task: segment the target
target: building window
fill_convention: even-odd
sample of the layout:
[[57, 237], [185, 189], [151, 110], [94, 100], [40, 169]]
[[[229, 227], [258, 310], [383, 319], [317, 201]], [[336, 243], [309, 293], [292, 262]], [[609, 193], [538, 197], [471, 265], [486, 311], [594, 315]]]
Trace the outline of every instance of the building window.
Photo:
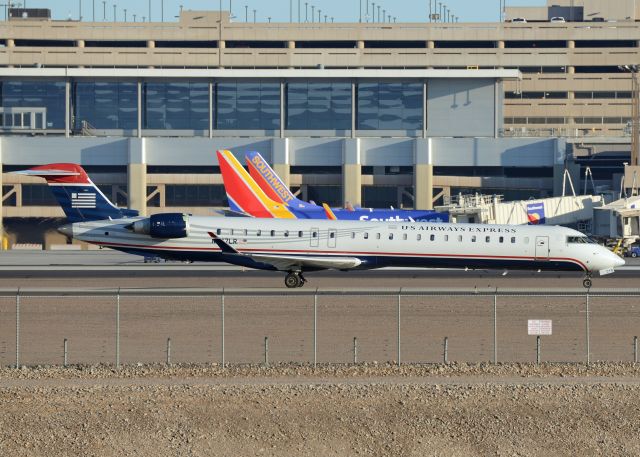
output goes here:
[[280, 85], [276, 83], [254, 83], [226, 82], [217, 84], [216, 97], [216, 128], [223, 130], [275, 130], [280, 128]]
[[362, 189], [362, 203], [364, 207], [379, 208], [388, 208], [392, 206], [397, 206], [398, 202], [398, 191], [396, 187], [382, 186], [364, 186]]
[[326, 202], [329, 206], [336, 207], [342, 205], [342, 188], [339, 186], [308, 185], [307, 188], [307, 200], [311, 200], [320, 205]]
[[198, 206], [215, 207], [226, 206], [226, 194], [222, 185], [165, 185], [165, 204], [170, 207], [175, 206]]
[[137, 83], [115, 82], [76, 82], [74, 86], [73, 106], [74, 118], [74, 129], [81, 129], [84, 122], [88, 122], [90, 126], [99, 129], [137, 129]]
[[307, 83], [288, 83], [286, 89], [286, 114], [286, 128], [292, 130], [351, 130], [351, 83]]
[[2, 108], [18, 107], [25, 108], [46, 108], [46, 123], [45, 128], [50, 129], [65, 129], [65, 82], [48, 82], [40, 81], [36, 82], [26, 81], [6, 81], [2, 83]]
[[174, 82], [170, 83], [145, 83], [143, 87], [144, 123], [144, 129], [205, 130], [209, 129], [209, 88], [208, 83], [183, 83]]
[[49, 188], [48, 185], [34, 184], [21, 184], [22, 198], [22, 206], [57, 206], [58, 202]]
[[360, 83], [357, 90], [357, 129], [362, 130], [421, 130], [423, 126], [423, 87], [421, 83]]

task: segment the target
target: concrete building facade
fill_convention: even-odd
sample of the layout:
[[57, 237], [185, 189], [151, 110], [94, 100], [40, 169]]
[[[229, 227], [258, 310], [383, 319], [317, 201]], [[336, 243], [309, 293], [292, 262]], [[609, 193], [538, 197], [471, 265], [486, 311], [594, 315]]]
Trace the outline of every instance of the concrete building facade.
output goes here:
[[473, 24], [451, 23], [296, 23], [292, 24], [230, 22], [228, 12], [184, 11], [176, 23], [105, 23], [17, 19], [0, 24], [0, 78], [1, 112], [0, 163], [3, 167], [2, 213], [14, 238], [21, 231], [10, 226], [23, 218], [62, 216], [39, 181], [5, 173], [27, 166], [58, 161], [80, 161], [115, 202], [149, 212], [172, 209], [204, 213], [225, 203], [214, 154], [216, 148], [231, 149], [241, 157], [246, 150], [260, 150], [303, 198], [339, 205], [344, 203], [427, 208], [450, 193], [473, 191], [506, 194], [508, 198], [544, 197], [559, 193], [565, 167], [578, 174], [571, 151], [624, 150], [628, 142], [625, 132], [631, 108], [630, 75], [616, 69], [638, 58], [640, 31], [632, 19], [611, 24], [596, 22], [544, 22]]

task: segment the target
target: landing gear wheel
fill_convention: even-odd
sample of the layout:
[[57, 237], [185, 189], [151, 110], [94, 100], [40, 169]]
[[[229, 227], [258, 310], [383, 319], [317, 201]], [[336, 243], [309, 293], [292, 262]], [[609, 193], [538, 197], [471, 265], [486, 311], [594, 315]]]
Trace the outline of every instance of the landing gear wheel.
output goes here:
[[589, 278], [587, 278], [583, 280], [583, 286], [588, 289], [592, 287], [592, 280]]
[[304, 280], [301, 277], [299, 273], [295, 272], [291, 272], [286, 275], [285, 280], [285, 284], [287, 288], [296, 288], [300, 287], [304, 284]]

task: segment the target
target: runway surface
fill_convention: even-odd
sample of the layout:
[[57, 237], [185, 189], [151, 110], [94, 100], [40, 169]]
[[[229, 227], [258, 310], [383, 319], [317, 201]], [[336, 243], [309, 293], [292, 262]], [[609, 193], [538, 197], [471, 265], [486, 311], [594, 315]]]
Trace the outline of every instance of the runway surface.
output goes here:
[[[243, 269], [234, 265], [220, 264], [167, 262], [155, 263], [145, 263], [142, 258], [109, 250], [99, 251], [5, 251], [0, 253], [0, 287], [123, 287], [226, 287], [233, 288], [256, 287], [283, 287], [283, 273]], [[419, 269], [387, 268], [378, 270], [345, 272], [327, 271], [306, 274], [308, 281], [307, 287], [315, 288], [352, 287], [502, 287], [539, 287], [570, 288], [581, 287], [583, 273], [525, 272], [511, 271], [503, 276], [503, 272], [483, 270], [471, 271], [440, 269]], [[603, 277], [594, 276], [594, 288], [631, 288], [640, 287], [640, 281], [636, 284], [635, 278], [640, 278], [640, 259], [627, 259], [627, 264], [612, 275]]]

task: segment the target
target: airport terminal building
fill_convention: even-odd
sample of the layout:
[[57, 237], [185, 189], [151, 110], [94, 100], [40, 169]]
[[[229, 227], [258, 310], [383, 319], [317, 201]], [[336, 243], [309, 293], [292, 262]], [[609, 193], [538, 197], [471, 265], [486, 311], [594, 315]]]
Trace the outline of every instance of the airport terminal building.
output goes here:
[[[231, 22], [226, 11], [183, 11], [177, 21], [159, 23], [54, 21], [17, 12], [0, 25], [0, 58], [2, 209], [6, 232], [15, 242], [32, 241], [35, 232], [25, 221], [63, 216], [43, 182], [8, 172], [51, 162], [79, 162], [112, 201], [147, 213], [172, 210], [206, 214], [226, 203], [214, 151], [229, 148], [241, 158], [247, 150], [259, 150], [302, 198], [336, 205], [393, 206], [427, 208], [455, 193], [480, 192], [522, 198], [559, 195], [565, 168], [578, 179], [581, 155], [588, 160], [599, 153], [628, 154], [629, 137], [625, 130], [631, 115], [631, 75], [617, 69], [638, 59], [640, 30], [626, 9], [608, 8], [619, 22], [592, 21], [588, 4], [586, 0], [574, 22], [552, 23], [540, 11], [507, 10], [507, 15], [531, 14], [531, 21], [482, 24], [444, 23], [259, 23]], [[616, 187], [609, 168], [595, 177], [598, 185]]]

